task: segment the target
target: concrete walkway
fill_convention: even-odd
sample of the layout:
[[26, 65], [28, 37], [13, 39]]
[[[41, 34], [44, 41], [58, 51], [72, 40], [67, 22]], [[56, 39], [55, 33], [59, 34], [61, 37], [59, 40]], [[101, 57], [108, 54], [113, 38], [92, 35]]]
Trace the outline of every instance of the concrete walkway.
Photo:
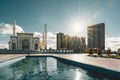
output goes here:
[[96, 66], [111, 70], [115, 71], [120, 72], [120, 60], [116, 59], [108, 58], [94, 57], [91, 57], [84, 54], [71, 54], [69, 55], [55, 55], [55, 56], [70, 60], [82, 63]]
[[0, 54], [0, 62], [2, 62], [12, 59], [19, 57], [24, 56], [23, 54]]

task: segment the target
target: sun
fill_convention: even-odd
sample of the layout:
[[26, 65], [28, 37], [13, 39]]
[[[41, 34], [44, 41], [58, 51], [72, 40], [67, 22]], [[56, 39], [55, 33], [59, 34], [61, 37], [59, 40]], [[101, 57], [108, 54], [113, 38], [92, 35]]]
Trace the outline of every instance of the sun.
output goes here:
[[81, 35], [85, 33], [84, 24], [78, 21], [75, 21], [71, 23], [71, 28], [70, 28], [72, 33], [76, 35]]
[[87, 31], [86, 33], [87, 23], [87, 19], [83, 17], [84, 18], [80, 18], [79, 16], [69, 16], [68, 19], [65, 20], [65, 23], [67, 27], [67, 33], [74, 36], [86, 36], [86, 35]]
[[80, 33], [82, 32], [82, 25], [78, 22], [76, 22], [72, 24], [72, 28], [73, 32]]

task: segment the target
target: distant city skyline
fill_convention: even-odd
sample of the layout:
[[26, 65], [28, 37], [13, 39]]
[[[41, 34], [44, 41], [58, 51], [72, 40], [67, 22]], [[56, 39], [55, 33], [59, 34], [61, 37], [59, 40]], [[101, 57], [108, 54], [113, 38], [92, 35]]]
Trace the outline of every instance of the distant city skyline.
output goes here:
[[[111, 49], [116, 50], [118, 49], [116, 48], [120, 48], [120, 22], [119, 24], [120, 18], [120, 4], [119, 6], [120, 0], [9, 0], [0, 0], [0, 12], [1, 10], [0, 17], [0, 48], [5, 47], [7, 47], [7, 44], [9, 40], [9, 37], [12, 33], [12, 29], [11, 25], [12, 25], [14, 20], [16, 20], [17, 28], [17, 32], [21, 32], [22, 31], [30, 33], [34, 33], [35, 36], [41, 36], [41, 35], [43, 32], [44, 24], [47, 24], [48, 36], [48, 41], [49, 44], [48, 47], [56, 48], [56, 34], [57, 32], [61, 32], [66, 34], [75, 36], [86, 37], [87, 35], [87, 26], [96, 24], [101, 23], [105, 23], [105, 28], [106, 44], [106, 48], [110, 47]], [[2, 26], [4, 22], [5, 26]]]
[[67, 35], [63, 33], [57, 33], [57, 35], [56, 42], [57, 40], [56, 45], [58, 50], [72, 50], [76, 53], [85, 52], [86, 50], [86, 41], [85, 37], [71, 36]]

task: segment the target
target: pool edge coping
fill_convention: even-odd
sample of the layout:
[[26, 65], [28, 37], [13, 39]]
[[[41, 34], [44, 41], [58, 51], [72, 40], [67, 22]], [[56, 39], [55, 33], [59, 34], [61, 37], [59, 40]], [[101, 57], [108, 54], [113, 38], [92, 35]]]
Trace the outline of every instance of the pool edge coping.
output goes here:
[[[4, 60], [0, 62], [0, 68], [14, 63], [24, 59], [27, 57], [25, 56], [20, 56], [16, 57], [9, 59]], [[8, 64], [7, 65], [7, 63], [8, 63]]]

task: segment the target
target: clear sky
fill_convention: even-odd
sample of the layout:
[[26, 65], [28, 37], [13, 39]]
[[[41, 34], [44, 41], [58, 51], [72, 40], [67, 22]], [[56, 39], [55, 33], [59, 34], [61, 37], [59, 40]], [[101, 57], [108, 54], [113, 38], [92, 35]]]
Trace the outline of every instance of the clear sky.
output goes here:
[[[113, 42], [117, 43], [117, 48], [120, 46], [120, 44], [118, 44], [120, 42], [120, 37], [119, 39], [120, 33], [120, 0], [0, 0], [0, 24], [4, 23], [7, 24], [12, 24], [15, 19], [18, 25], [26, 32], [31, 32], [31, 33], [35, 32], [39, 32], [42, 33], [43, 31], [43, 27], [46, 22], [47, 26], [47, 31], [53, 34], [53, 35], [57, 32], [62, 32], [69, 35], [86, 36], [87, 30], [86, 31], [87, 26], [99, 23], [105, 23], [106, 35], [107, 40], [113, 40], [108, 42], [107, 41], [107, 46], [110, 46], [112, 49], [111, 45], [108, 44], [113, 41]], [[0, 37], [2, 41], [1, 43], [4, 43], [8, 41], [9, 40], [7, 37], [3, 37], [2, 32], [0, 32], [1, 36]], [[119, 40], [115, 41], [115, 38]], [[1, 28], [0, 31], [2, 31]]]

